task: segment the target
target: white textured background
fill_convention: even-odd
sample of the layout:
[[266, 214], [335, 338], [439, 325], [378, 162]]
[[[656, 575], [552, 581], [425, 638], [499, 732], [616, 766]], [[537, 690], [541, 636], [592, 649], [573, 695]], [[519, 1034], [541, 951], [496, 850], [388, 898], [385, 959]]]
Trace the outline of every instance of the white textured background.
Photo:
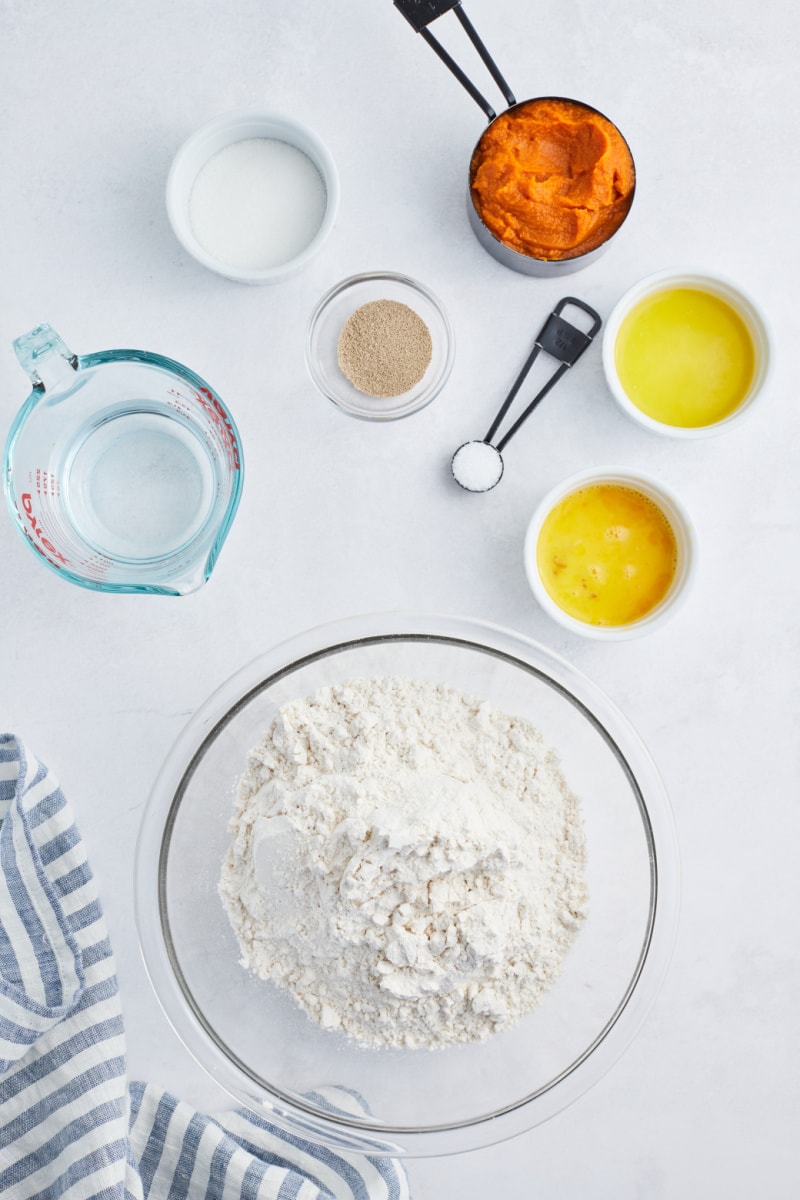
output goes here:
[[[141, 968], [132, 916], [132, 850], [147, 793], [172, 740], [209, 691], [258, 652], [310, 625], [362, 611], [402, 608], [465, 613], [517, 628], [561, 653], [605, 688], [645, 738], [672, 796], [683, 860], [683, 914], [672, 970], [641, 1035], [610, 1074], [566, 1113], [506, 1146], [410, 1166], [416, 1200], [529, 1196], [541, 1200], [741, 1200], [795, 1197], [800, 1191], [798, 1156], [798, 682], [799, 519], [798, 282], [798, 9], [787, 1], [657, 0], [635, 6], [627, 0], [468, 0], [467, 10], [520, 97], [554, 93], [586, 100], [616, 120], [632, 145], [640, 179], [631, 218], [604, 259], [559, 283], [528, 279], [498, 266], [471, 237], [463, 208], [466, 167], [484, 118], [387, 0], [280, 3], [276, 0], [135, 0], [0, 0], [0, 433], [29, 392], [10, 340], [47, 319], [76, 353], [128, 345], [183, 360], [217, 387], [238, 420], [248, 466], [242, 506], [210, 584], [188, 599], [102, 596], [67, 585], [43, 568], [0, 513], [0, 721], [54, 768], [77, 812], [111, 925], [125, 1007], [131, 1076], [154, 1079], [201, 1107], [226, 1103], [167, 1026]], [[505, 481], [488, 497], [468, 497], [447, 480], [447, 460], [455, 445], [484, 431], [552, 302], [573, 290], [607, 316], [622, 291], [647, 272], [688, 263], [733, 277], [758, 298], [773, 322], [777, 360], [768, 395], [752, 420], [726, 437], [689, 444], [651, 437], [614, 407], [593, 349], [508, 448]], [[692, 510], [702, 541], [701, 578], [689, 604], [665, 630], [641, 641], [604, 646], [567, 635], [538, 611], [525, 584], [520, 541], [536, 501], [565, 474], [608, 460], [659, 473]], [[325, 251], [301, 274], [273, 289], [247, 289], [204, 272], [175, 244], [164, 213], [163, 186], [172, 155], [189, 132], [219, 111], [252, 104], [294, 113], [326, 140], [342, 173], [341, 218]], [[378, 428], [346, 418], [313, 391], [302, 362], [305, 323], [319, 296], [342, 276], [382, 268], [413, 274], [440, 295], [456, 328], [457, 362], [448, 387], [431, 407], [407, 421]]]

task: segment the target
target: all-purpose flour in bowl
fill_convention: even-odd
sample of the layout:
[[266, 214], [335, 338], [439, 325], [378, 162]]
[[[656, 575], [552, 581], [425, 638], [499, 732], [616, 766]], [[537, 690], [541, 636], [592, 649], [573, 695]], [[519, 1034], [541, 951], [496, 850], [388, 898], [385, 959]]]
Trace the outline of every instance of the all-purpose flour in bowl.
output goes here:
[[434, 1048], [486, 1039], [536, 1008], [555, 979], [586, 914], [585, 847], [579, 803], [563, 779], [555, 754], [532, 724], [446, 686], [395, 677], [378, 677], [335, 685], [284, 706], [249, 757], [238, 791], [231, 826], [232, 839], [218, 889], [240, 944], [242, 966], [286, 988], [301, 1008], [322, 1025], [368, 1045]]

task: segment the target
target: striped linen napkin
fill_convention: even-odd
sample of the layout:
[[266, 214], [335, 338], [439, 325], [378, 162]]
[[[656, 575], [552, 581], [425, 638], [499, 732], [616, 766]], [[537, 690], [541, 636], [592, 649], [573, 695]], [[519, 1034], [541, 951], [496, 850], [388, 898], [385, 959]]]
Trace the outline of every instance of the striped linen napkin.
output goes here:
[[[0, 734], [0, 1195], [13, 1200], [195, 1200], [408, 1200], [407, 1177], [393, 1159], [340, 1154], [291, 1135], [244, 1109], [213, 1117], [205, 1116], [151, 1084], [126, 1084], [125, 1039], [113, 954], [92, 874], [69, 807], [52, 774], [29, 754], [17, 736]], [[342, 1088], [327, 1088], [314, 1095], [318, 1105], [353, 1114], [365, 1112], [359, 1097]]]

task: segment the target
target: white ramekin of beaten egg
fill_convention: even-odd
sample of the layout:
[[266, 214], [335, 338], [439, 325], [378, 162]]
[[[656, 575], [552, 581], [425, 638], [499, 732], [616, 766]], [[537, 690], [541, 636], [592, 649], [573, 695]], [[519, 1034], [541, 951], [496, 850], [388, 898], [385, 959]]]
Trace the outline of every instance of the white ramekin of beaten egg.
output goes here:
[[[524, 565], [529, 584], [538, 603], [547, 614], [568, 630], [586, 637], [606, 641], [619, 641], [641, 636], [661, 628], [678, 610], [685, 601], [696, 574], [698, 553], [696, 532], [691, 518], [677, 496], [660, 481], [637, 470], [614, 466], [604, 466], [582, 471], [564, 479], [547, 493], [537, 507], [529, 523], [524, 541]], [[566, 498], [586, 489], [604, 485], [622, 488], [637, 494], [654, 505], [666, 519], [675, 540], [674, 568], [670, 583], [660, 600], [642, 616], [626, 623], [608, 624], [595, 624], [572, 615], [559, 605], [546, 587], [539, 569], [537, 554], [541, 534], [547, 518]]]

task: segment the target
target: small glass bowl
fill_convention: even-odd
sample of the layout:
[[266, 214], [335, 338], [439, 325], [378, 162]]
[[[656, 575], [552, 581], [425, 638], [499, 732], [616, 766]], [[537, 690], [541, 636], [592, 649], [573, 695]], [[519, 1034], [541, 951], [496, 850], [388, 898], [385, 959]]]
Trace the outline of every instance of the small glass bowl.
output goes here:
[[[448, 318], [439, 300], [427, 287], [407, 276], [386, 271], [361, 274], [343, 280], [322, 297], [310, 320], [305, 351], [306, 363], [312, 379], [320, 392], [346, 413], [366, 420], [387, 421], [408, 416], [424, 408], [438, 395], [450, 375], [454, 359], [454, 336]], [[341, 371], [337, 353], [340, 334], [347, 319], [364, 304], [379, 300], [393, 300], [407, 305], [424, 321], [432, 338], [432, 359], [424, 375], [416, 386], [394, 397], [374, 397], [359, 391]]]
[[[637, 637], [658, 629], [673, 616], [685, 600], [696, 575], [698, 554], [697, 539], [692, 520], [678, 497], [661, 482], [637, 470], [610, 466], [590, 469], [566, 478], [547, 493], [537, 507], [529, 523], [524, 542], [524, 565], [528, 581], [535, 598], [547, 614], [571, 632], [601, 641], [619, 641]], [[537, 565], [537, 545], [544, 522], [551, 511], [567, 496], [585, 487], [605, 484], [617, 484], [642, 494], [653, 502], [667, 518], [675, 536], [677, 548], [677, 560], [675, 574], [667, 593], [655, 607], [637, 620], [621, 625], [594, 625], [570, 615], [559, 606], [546, 589]]]

